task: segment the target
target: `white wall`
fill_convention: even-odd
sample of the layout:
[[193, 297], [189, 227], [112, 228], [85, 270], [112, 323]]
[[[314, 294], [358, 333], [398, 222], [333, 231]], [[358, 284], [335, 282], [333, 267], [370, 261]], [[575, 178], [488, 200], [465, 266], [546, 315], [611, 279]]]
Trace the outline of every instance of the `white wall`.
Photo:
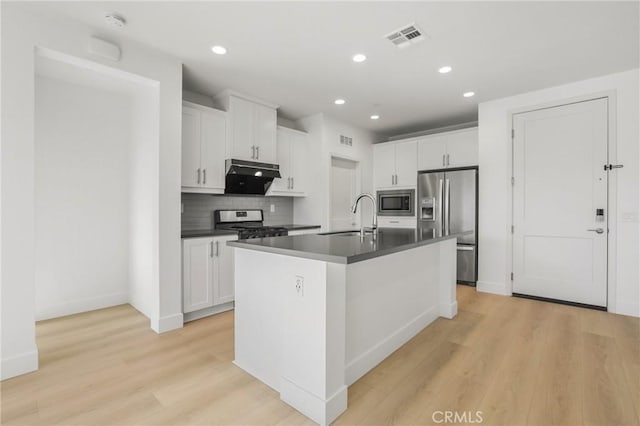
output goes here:
[[512, 293], [509, 275], [511, 271], [510, 236], [509, 228], [511, 224], [510, 206], [511, 146], [511, 115], [514, 110], [554, 103], [561, 103], [565, 100], [608, 91], [615, 91], [615, 100], [609, 111], [616, 110], [615, 127], [616, 137], [610, 144], [611, 163], [624, 163], [624, 168], [613, 172], [615, 183], [611, 189], [613, 207], [616, 211], [617, 224], [612, 227], [618, 242], [613, 248], [617, 258], [611, 266], [614, 279], [609, 281], [610, 292], [609, 311], [640, 316], [640, 290], [639, 273], [640, 227], [638, 222], [639, 200], [639, 139], [639, 90], [639, 69], [628, 71], [482, 103], [479, 107], [479, 162], [480, 172], [479, 203], [479, 290], [507, 294]]
[[159, 170], [159, 108], [159, 92], [156, 86], [136, 90], [132, 99], [131, 145], [129, 152], [129, 241], [128, 299], [130, 304], [150, 319], [156, 319], [160, 317], [159, 293], [157, 289], [159, 281], [158, 235], [159, 219], [158, 202], [159, 184], [158, 180]]
[[34, 50], [39, 46], [129, 73], [134, 77], [140, 76], [159, 82], [159, 152], [157, 201], [158, 225], [154, 232], [157, 236], [158, 282], [154, 290], [158, 298], [158, 317], [151, 320], [151, 327], [158, 332], [182, 326], [180, 272], [180, 179], [182, 68], [180, 61], [115, 36], [108, 38], [120, 45], [123, 53], [120, 62], [114, 62], [90, 55], [87, 50], [89, 37], [101, 33], [100, 29], [91, 28], [71, 21], [62, 21], [32, 16], [23, 12], [19, 3], [2, 2], [1, 77], [2, 95], [1, 121], [1, 176], [2, 220], [0, 234], [2, 238], [1, 277], [2, 298], [1, 303], [1, 375], [3, 379], [37, 369], [38, 357], [35, 339], [35, 296], [34, 129]]
[[[307, 165], [307, 172], [312, 178], [308, 180], [307, 196], [294, 201], [294, 223], [321, 224], [323, 232], [329, 229], [330, 203], [329, 180], [332, 156], [349, 159], [358, 162], [360, 171], [361, 187], [361, 192], [373, 192], [373, 151], [372, 146], [375, 136], [371, 133], [340, 121], [324, 114], [318, 114], [296, 121], [297, 127], [309, 133], [310, 159]], [[371, 225], [372, 212], [370, 204], [363, 202], [361, 213], [361, 224], [367, 227]], [[353, 146], [341, 145], [338, 137], [342, 134], [353, 138]]]
[[128, 232], [129, 224], [129, 146], [131, 142], [131, 99], [123, 93], [115, 93], [38, 76], [35, 85], [35, 246], [36, 320], [46, 319], [128, 302], [128, 278], [129, 256]]

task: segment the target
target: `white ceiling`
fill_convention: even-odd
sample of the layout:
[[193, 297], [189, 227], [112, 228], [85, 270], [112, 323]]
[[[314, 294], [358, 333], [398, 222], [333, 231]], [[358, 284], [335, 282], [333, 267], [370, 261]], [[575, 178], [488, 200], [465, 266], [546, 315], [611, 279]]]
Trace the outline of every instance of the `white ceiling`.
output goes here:
[[[41, 13], [63, 15], [96, 27], [103, 36], [130, 38], [180, 58], [184, 63], [184, 87], [192, 91], [210, 95], [229, 88], [281, 105], [280, 114], [292, 120], [321, 111], [385, 136], [476, 120], [479, 102], [637, 67], [639, 63], [639, 2], [634, 2], [209, 2], [53, 2], [24, 3], [25, 8]], [[401, 51], [382, 37], [386, 34], [413, 21], [430, 37], [425, 41]], [[120, 30], [107, 27], [102, 17], [110, 11], [125, 16], [128, 25]], [[215, 44], [226, 46], [229, 54], [221, 56], [211, 54], [210, 47]], [[369, 59], [360, 65], [350, 61], [354, 53], [365, 53]], [[453, 65], [453, 72], [442, 76], [436, 70], [443, 65]], [[477, 92], [474, 98], [463, 98], [462, 93], [469, 90]], [[339, 97], [348, 102], [338, 108], [332, 101]], [[369, 115], [379, 113], [381, 120], [371, 121]]]

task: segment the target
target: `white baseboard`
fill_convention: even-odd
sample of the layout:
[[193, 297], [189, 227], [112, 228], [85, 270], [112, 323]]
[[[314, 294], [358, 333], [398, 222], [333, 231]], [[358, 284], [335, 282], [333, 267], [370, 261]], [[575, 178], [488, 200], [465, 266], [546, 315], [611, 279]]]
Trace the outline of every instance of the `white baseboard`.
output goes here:
[[38, 352], [37, 349], [32, 351], [27, 352], [11, 357], [1, 359], [0, 376], [0, 380], [3, 380], [32, 372], [38, 370]]
[[481, 292], [494, 294], [508, 296], [512, 296], [511, 291], [508, 290], [506, 284], [493, 282], [482, 281], [478, 281], [476, 285], [477, 291]]
[[347, 364], [345, 371], [345, 379], [348, 386], [352, 384], [408, 341], [438, 317], [438, 313], [436, 307], [432, 307], [380, 342], [363, 353]]
[[457, 301], [453, 301], [452, 303], [448, 304], [440, 304], [439, 312], [440, 316], [445, 318], [450, 319], [454, 318], [457, 314], [458, 310], [458, 306]]
[[183, 314], [181, 313], [165, 316], [158, 319], [151, 319], [151, 329], [159, 334], [162, 333], [182, 328], [183, 326]]
[[129, 303], [129, 298], [127, 293], [113, 293], [89, 298], [73, 300], [57, 304], [44, 307], [36, 307], [35, 320], [38, 321], [70, 315], [79, 313], [86, 312]]
[[328, 425], [347, 409], [347, 386], [343, 386], [335, 393], [325, 400], [309, 392], [305, 389], [289, 379], [282, 377], [280, 388], [280, 396], [282, 400], [321, 426]]
[[614, 310], [608, 311], [617, 314], [624, 315], [636, 317], [640, 317], [640, 306], [639, 304], [623, 302], [617, 302]]
[[229, 302], [224, 304], [215, 306], [192, 312], [186, 313], [183, 315], [185, 323], [213, 315], [228, 311], [234, 309], [234, 302]]

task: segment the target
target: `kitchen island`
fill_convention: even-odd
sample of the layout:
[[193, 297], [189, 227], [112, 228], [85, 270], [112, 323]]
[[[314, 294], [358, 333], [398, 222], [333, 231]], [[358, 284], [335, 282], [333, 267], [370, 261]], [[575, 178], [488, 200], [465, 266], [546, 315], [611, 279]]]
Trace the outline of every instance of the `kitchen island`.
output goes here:
[[283, 400], [319, 424], [329, 424], [347, 409], [347, 388], [438, 317], [453, 318], [457, 312], [455, 292], [456, 260], [456, 236], [409, 229], [380, 229], [376, 237], [369, 233], [362, 239], [357, 232], [292, 236], [234, 241], [226, 243], [235, 248], [235, 364], [279, 392]]

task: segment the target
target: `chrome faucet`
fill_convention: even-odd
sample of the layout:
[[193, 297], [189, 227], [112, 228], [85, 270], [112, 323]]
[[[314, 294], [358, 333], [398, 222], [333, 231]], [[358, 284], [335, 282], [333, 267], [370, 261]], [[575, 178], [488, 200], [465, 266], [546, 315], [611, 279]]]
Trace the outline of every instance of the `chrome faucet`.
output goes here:
[[[377, 207], [375, 198], [370, 194], [364, 193], [359, 195], [356, 200], [351, 209], [353, 214], [357, 213], [358, 202], [363, 198], [367, 198], [371, 200], [373, 209], [373, 219], [372, 224], [371, 231], [374, 237], [374, 239], [378, 232], [377, 227]], [[362, 226], [360, 232], [360, 238], [364, 238], [366, 230]]]

